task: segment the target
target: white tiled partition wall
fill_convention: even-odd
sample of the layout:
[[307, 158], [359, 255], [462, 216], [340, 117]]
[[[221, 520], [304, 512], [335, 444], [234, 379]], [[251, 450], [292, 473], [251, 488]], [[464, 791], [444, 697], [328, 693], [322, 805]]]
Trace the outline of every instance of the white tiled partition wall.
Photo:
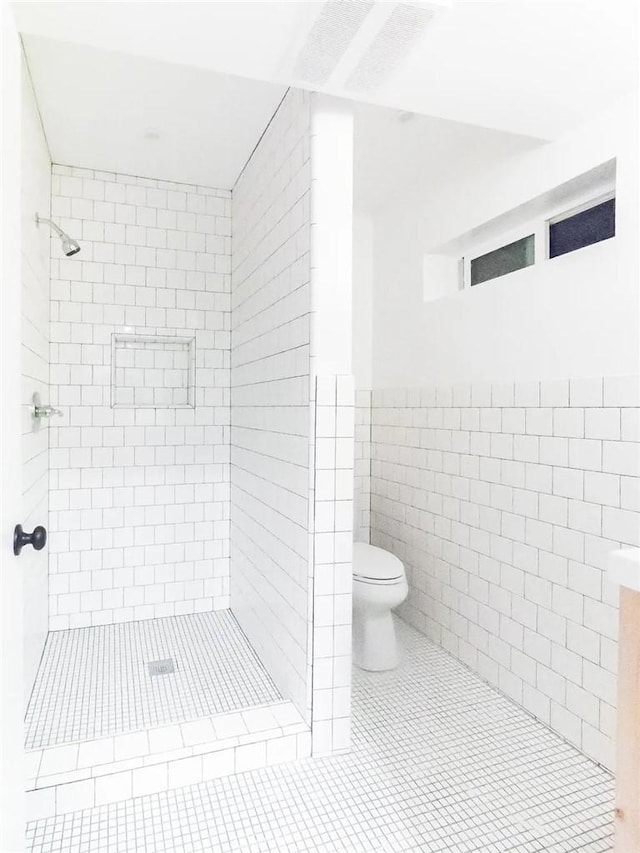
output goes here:
[[312, 744], [314, 756], [347, 751], [350, 745], [351, 653], [351, 613], [353, 518], [354, 394], [352, 362], [353, 115], [348, 102], [316, 94], [312, 98], [311, 151], [311, 369], [312, 453], [310, 457], [314, 475], [310, 481], [310, 560], [313, 620], [309, 619], [312, 672]]
[[390, 549], [405, 561], [411, 590], [401, 615], [596, 761], [613, 768], [616, 688], [617, 588], [605, 579], [607, 554], [616, 547], [640, 545], [640, 377], [610, 376], [585, 379], [382, 390], [372, 392], [372, 542]]
[[309, 619], [312, 671], [309, 679], [312, 686], [312, 743], [314, 755], [326, 755], [348, 750], [350, 743], [351, 719], [351, 638], [353, 510], [353, 460], [354, 404], [353, 377], [349, 376], [317, 376], [312, 384], [313, 440], [310, 450], [313, 468], [310, 496], [310, 582], [314, 591], [309, 603], [314, 617]]
[[[22, 225], [22, 253], [21, 382], [23, 492], [23, 515], [14, 519], [30, 533], [37, 525], [48, 526], [48, 492], [49, 440], [47, 423], [33, 419], [33, 395], [37, 392], [43, 405], [49, 403], [49, 254], [50, 232], [48, 226], [36, 227], [35, 212], [47, 218], [50, 213], [50, 160], [27, 70], [22, 66], [22, 153], [23, 157], [21, 213]], [[37, 551], [27, 546], [20, 555], [20, 570], [24, 585], [25, 679], [25, 701], [29, 697], [48, 630], [48, 577], [47, 550]]]
[[[229, 379], [231, 192], [54, 165], [52, 180], [52, 215], [81, 245], [81, 253], [65, 259], [56, 240], [52, 241], [51, 282], [51, 402], [64, 413], [51, 423], [50, 532], [50, 627], [56, 629], [175, 615], [228, 607], [229, 599]], [[112, 385], [112, 348], [115, 336], [135, 340], [147, 361], [133, 364], [125, 376], [132, 398], [115, 394]], [[172, 340], [188, 341], [194, 356], [193, 397], [184, 390], [162, 396], [162, 388], [184, 383], [187, 371], [173, 370]], [[157, 385], [154, 401], [146, 400], [141, 386]]]
[[350, 256], [337, 243], [349, 244], [351, 208], [351, 117], [309, 93], [292, 90], [285, 97], [233, 191], [234, 236], [233, 241], [231, 395], [231, 607], [285, 697], [291, 698], [313, 728], [313, 754], [327, 754], [348, 748], [350, 707], [350, 609], [353, 469], [353, 385], [350, 375], [337, 375], [336, 367], [351, 367], [325, 357], [327, 352], [351, 352], [349, 316], [341, 302], [350, 302]]
[[231, 605], [235, 615], [281, 691], [301, 709], [307, 709], [308, 522], [309, 456], [310, 241], [310, 94], [292, 89], [285, 97], [233, 190], [232, 348], [231, 353], [232, 410], [231, 427]]

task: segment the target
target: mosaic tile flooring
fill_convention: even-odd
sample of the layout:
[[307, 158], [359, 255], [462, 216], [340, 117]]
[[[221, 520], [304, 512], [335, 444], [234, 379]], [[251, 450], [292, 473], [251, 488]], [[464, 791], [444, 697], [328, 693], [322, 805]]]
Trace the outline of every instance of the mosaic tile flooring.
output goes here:
[[33, 853], [197, 853], [410, 853], [480, 853], [604, 853], [612, 850], [613, 778], [402, 622], [397, 624], [407, 653], [399, 670], [385, 674], [355, 673], [353, 745], [351, 754], [273, 767], [29, 824], [27, 849]]
[[[231, 711], [280, 700], [281, 696], [229, 610], [54, 632], [49, 634], [26, 715], [26, 749], [34, 749], [97, 738]], [[175, 663], [175, 674], [150, 676], [147, 663], [171, 658]]]

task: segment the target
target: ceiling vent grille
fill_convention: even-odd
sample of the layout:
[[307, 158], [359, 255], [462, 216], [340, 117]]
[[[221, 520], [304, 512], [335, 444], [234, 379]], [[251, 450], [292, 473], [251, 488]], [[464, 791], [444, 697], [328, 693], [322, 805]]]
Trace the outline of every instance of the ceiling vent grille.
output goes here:
[[382, 85], [401, 64], [416, 45], [426, 29], [437, 14], [434, 9], [400, 2], [394, 9], [384, 25], [377, 34], [346, 81], [346, 88], [350, 90], [370, 91]]
[[325, 4], [310, 30], [297, 58], [293, 73], [297, 80], [315, 85], [322, 85], [327, 81], [346, 52], [354, 37], [375, 5], [373, 0], [330, 0]]

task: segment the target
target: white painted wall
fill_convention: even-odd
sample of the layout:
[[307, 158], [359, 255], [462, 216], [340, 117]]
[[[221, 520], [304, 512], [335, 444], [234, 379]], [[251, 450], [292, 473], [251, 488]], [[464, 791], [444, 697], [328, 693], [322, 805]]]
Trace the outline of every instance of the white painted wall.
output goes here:
[[[638, 218], [637, 197], [637, 105], [631, 97], [555, 142], [512, 157], [470, 179], [448, 185], [435, 196], [416, 203], [391, 205], [374, 218], [373, 387], [405, 387], [436, 383], [513, 380], [633, 373], [638, 365], [639, 309], [637, 247]], [[495, 217], [616, 156], [617, 160], [617, 237], [448, 298], [425, 303], [423, 299], [423, 255]]]
[[17, 853], [24, 849], [24, 804], [23, 767], [23, 579], [21, 565], [12, 552], [13, 528], [22, 511], [22, 478], [20, 428], [20, 401], [21, 383], [17, 366], [20, 356], [20, 335], [16, 318], [20, 316], [22, 289], [19, 285], [21, 274], [21, 171], [22, 161], [20, 125], [22, 92], [20, 44], [9, 5], [0, 4], [0, 97], [2, 105], [0, 176], [0, 260], [3, 285], [0, 290], [0, 462], [2, 473], [0, 480], [0, 758], [0, 849]]
[[373, 310], [373, 219], [371, 215], [355, 212], [353, 220], [353, 263], [352, 286], [352, 367], [356, 389], [370, 389], [372, 385], [372, 332]]
[[369, 542], [370, 536], [371, 441], [371, 414], [373, 291], [373, 237], [374, 233], [373, 218], [370, 214], [355, 211], [353, 218], [352, 324], [352, 367], [356, 391], [355, 404], [354, 512], [354, 542]]
[[351, 300], [352, 254], [353, 160], [353, 116], [350, 102], [323, 95], [314, 95], [312, 99], [312, 123], [310, 143], [312, 179], [311, 190], [311, 255], [313, 286], [312, 291], [312, 336], [311, 344], [312, 374], [350, 374], [352, 353]]
[[[28, 532], [38, 525], [48, 526], [49, 426], [47, 421], [37, 422], [32, 417], [32, 395], [38, 391], [43, 404], [49, 403], [49, 255], [50, 231], [48, 227], [37, 227], [34, 220], [35, 212], [49, 218], [51, 203], [51, 162], [26, 64], [22, 59], [22, 173], [21, 196], [22, 241], [21, 395], [23, 480], [23, 513], [19, 521]], [[25, 705], [29, 697], [48, 631], [48, 550], [37, 551], [27, 546], [19, 556], [24, 585]]]

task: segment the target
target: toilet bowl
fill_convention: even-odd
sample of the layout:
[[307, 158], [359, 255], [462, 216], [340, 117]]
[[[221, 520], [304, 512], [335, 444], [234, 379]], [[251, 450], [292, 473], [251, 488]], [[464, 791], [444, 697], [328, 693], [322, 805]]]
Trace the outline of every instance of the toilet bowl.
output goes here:
[[361, 543], [354, 543], [353, 550], [353, 662], [362, 669], [372, 671], [382, 671], [392, 669], [399, 664], [399, 654], [391, 610], [404, 601], [408, 593], [408, 586], [403, 564], [397, 557], [381, 548]]

